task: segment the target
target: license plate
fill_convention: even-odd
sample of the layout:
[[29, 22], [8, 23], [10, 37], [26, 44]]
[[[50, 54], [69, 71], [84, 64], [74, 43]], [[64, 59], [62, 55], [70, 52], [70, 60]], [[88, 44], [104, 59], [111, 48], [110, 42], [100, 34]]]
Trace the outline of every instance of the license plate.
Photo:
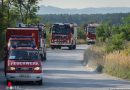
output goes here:
[[29, 78], [31, 76], [26, 74], [21, 74], [20, 77], [27, 78]]

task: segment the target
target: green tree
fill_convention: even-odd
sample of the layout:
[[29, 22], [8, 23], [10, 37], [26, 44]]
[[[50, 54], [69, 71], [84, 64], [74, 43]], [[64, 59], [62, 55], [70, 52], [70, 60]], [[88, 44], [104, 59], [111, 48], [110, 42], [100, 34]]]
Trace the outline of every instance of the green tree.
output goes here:
[[110, 24], [106, 23], [104, 23], [99, 27], [97, 28], [96, 33], [97, 39], [102, 42], [105, 42], [110, 36], [111, 38], [111, 35], [112, 31], [111, 33], [111, 28]]

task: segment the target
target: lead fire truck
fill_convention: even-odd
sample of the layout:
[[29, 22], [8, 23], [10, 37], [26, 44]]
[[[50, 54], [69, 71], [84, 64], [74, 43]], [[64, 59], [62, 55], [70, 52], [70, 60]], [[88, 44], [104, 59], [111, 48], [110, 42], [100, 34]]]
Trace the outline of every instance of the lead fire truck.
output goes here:
[[42, 83], [42, 63], [40, 55], [39, 50], [34, 48], [35, 47], [11, 47], [9, 53], [6, 63], [5, 68], [6, 66], [6, 75], [7, 83], [9, 82], [24, 81], [30, 81], [37, 82], [40, 86]]
[[71, 50], [72, 49], [76, 49], [77, 34], [77, 24], [71, 23], [64, 23], [66, 24], [59, 23], [55, 23], [57, 24], [53, 24], [51, 28], [51, 38], [50, 45], [52, 49], [58, 48], [61, 49], [61, 47], [67, 47]]
[[93, 23], [92, 24], [88, 24], [85, 26], [86, 36], [86, 40], [88, 45], [91, 44], [95, 44], [96, 40], [96, 30], [99, 25], [100, 24]]

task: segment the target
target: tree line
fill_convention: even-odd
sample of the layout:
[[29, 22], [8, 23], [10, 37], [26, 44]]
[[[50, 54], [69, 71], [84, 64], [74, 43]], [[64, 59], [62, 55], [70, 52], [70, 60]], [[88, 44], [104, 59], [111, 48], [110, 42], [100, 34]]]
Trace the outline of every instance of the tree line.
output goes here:
[[118, 13], [114, 14], [93, 14], [89, 15], [85, 14], [76, 14], [72, 15], [64, 14], [57, 15], [57, 14], [40, 15], [39, 15], [41, 19], [41, 22], [44, 23], [53, 23], [60, 22], [67, 23], [74, 22], [78, 24], [79, 25], [83, 25], [88, 23], [95, 22], [99, 23], [108, 22], [112, 24], [118, 25], [122, 23], [122, 19], [128, 16], [130, 14], [128, 13]]

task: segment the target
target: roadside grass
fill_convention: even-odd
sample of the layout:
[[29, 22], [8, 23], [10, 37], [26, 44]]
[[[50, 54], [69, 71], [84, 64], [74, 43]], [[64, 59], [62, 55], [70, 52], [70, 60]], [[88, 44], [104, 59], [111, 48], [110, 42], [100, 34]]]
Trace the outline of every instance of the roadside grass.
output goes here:
[[103, 59], [104, 53], [103, 47], [99, 47], [101, 48], [93, 46], [91, 48], [87, 49], [84, 53], [84, 58], [83, 63], [87, 65], [89, 67], [95, 68], [98, 72], [102, 72], [103, 67], [104, 63]]
[[123, 52], [126, 52], [126, 50], [122, 50], [124, 51], [116, 51], [105, 56], [104, 73], [105, 72], [115, 76], [125, 79], [129, 79], [130, 81], [130, 56], [129, 55], [125, 55], [127, 54]]
[[106, 53], [105, 50], [105, 45], [99, 46], [101, 45], [97, 46], [99, 45], [95, 45], [93, 46], [89, 49], [86, 50], [84, 54], [84, 58], [83, 62], [87, 65], [91, 67], [94, 67], [97, 71], [101, 73], [102, 72], [107, 73], [114, 76], [124, 79], [129, 79], [130, 81], [130, 49], [127, 49], [119, 51], [115, 51], [110, 53]]

